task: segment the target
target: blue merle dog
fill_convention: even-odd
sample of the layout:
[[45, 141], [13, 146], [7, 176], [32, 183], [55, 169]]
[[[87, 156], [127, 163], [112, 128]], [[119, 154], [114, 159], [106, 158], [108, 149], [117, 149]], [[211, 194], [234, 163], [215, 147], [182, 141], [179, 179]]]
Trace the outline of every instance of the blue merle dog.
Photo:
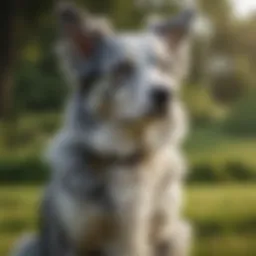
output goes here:
[[184, 160], [180, 151], [180, 146], [186, 131], [186, 118], [179, 97], [179, 92], [182, 81], [187, 73], [188, 49], [193, 13], [189, 10], [169, 20], [155, 20], [142, 33], [127, 33], [117, 34], [103, 18], [95, 17], [70, 4], [60, 4], [57, 9], [58, 19], [61, 30], [61, 39], [58, 48], [62, 65], [72, 85], [72, 94], [68, 105], [64, 124], [49, 150], [49, 161], [53, 171], [50, 183], [45, 192], [40, 215], [40, 233], [32, 238], [26, 238], [15, 249], [13, 256], [66, 256], [97, 255], [138, 256], [163, 255], [172, 256], [185, 256], [189, 254], [190, 234], [189, 225], [181, 219], [182, 184], [185, 168]]

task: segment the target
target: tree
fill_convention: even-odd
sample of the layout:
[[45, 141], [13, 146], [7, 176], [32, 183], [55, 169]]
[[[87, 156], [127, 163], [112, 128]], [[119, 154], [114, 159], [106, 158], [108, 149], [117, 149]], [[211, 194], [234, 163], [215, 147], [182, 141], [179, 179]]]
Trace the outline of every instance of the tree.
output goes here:
[[1, 55], [0, 62], [0, 117], [5, 118], [9, 116], [11, 109], [11, 93], [13, 84], [12, 75], [15, 58], [15, 51], [16, 53], [15, 44], [16, 17], [16, 13], [18, 6], [18, 0], [10, 0], [12, 1], [5, 0], [2, 4], [0, 19], [1, 24], [2, 28], [0, 34], [1, 32], [0, 49], [0, 57]]

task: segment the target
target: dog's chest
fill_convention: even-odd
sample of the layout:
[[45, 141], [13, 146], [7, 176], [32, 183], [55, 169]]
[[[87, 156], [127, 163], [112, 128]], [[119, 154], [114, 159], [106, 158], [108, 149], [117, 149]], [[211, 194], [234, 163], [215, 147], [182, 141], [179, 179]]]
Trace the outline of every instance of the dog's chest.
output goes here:
[[118, 224], [119, 216], [121, 215], [131, 207], [139, 207], [139, 205], [145, 201], [143, 197], [145, 191], [149, 192], [151, 184], [144, 178], [142, 173], [139, 173], [132, 170], [119, 169], [117, 170], [113, 170], [105, 181], [106, 182], [104, 191], [99, 185], [99, 191], [95, 190], [92, 194], [89, 190], [87, 195], [84, 187], [85, 191], [81, 192], [80, 196], [72, 191], [61, 189], [57, 193], [56, 198], [57, 208], [61, 217], [61, 220], [64, 225], [67, 232], [73, 240], [78, 241], [81, 239], [91, 241], [92, 237], [96, 237], [96, 232], [101, 234], [108, 229], [111, 233], [118, 229]]
[[112, 210], [112, 205], [104, 178], [95, 177], [85, 170], [81, 172], [81, 171], [70, 170], [70, 172], [66, 173], [59, 181], [57, 191], [55, 195], [55, 204], [63, 226], [69, 237], [76, 243], [82, 243], [81, 239], [85, 243], [92, 244], [92, 241], [88, 241], [89, 238], [94, 237], [95, 243], [97, 233], [101, 234], [103, 232], [98, 229], [105, 229], [107, 225], [110, 226], [110, 217]]
[[138, 166], [130, 167], [118, 167], [108, 170], [108, 174], [100, 182], [93, 180], [89, 182], [89, 177], [80, 177], [76, 175], [67, 176], [67, 183], [56, 193], [56, 202], [58, 211], [67, 233], [73, 241], [84, 244], [83, 245], [93, 246], [97, 247], [97, 244], [105, 243], [112, 239], [117, 235], [120, 228], [120, 220], [126, 215], [135, 211], [142, 215], [146, 215], [152, 211], [154, 194], [158, 183], [167, 168], [162, 158], [153, 160], [151, 159]]
[[72, 241], [80, 246], [86, 247], [97, 247], [97, 244], [101, 244], [101, 240], [105, 240], [110, 235], [105, 232], [111, 231], [113, 219], [110, 207], [104, 204], [103, 200], [98, 200], [92, 201], [85, 198], [83, 200], [77, 198], [66, 191], [59, 191], [57, 197], [57, 206], [61, 220], [64, 226], [66, 233]]

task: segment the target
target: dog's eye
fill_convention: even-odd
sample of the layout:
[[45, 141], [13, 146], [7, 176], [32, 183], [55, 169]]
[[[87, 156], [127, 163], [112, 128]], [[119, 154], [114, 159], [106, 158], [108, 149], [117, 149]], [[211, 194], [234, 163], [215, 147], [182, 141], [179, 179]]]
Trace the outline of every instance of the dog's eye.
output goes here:
[[135, 67], [134, 69], [134, 64], [130, 61], [123, 61], [114, 67], [113, 76], [113, 77], [117, 84], [118, 83], [119, 83], [126, 79], [127, 79], [133, 74]]

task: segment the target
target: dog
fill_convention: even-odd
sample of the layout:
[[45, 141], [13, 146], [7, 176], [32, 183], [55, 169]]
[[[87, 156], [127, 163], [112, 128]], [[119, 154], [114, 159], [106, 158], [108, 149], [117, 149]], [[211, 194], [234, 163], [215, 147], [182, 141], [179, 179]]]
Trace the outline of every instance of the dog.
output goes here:
[[186, 115], [179, 96], [181, 85], [187, 73], [188, 53], [188, 45], [193, 18], [193, 11], [186, 11], [171, 19], [153, 21], [142, 33], [117, 33], [105, 19], [86, 13], [72, 4], [62, 2], [57, 9], [58, 22], [60, 26], [61, 39], [57, 49], [61, 57], [61, 63], [72, 87], [63, 126], [49, 148], [49, 162], [53, 172], [45, 192], [40, 213], [40, 232], [36, 237], [24, 239], [12, 253], [16, 256], [66, 256], [97, 255], [140, 256], [158, 255], [163, 256], [187, 256], [190, 250], [191, 236], [190, 226], [181, 218], [182, 200], [182, 187], [186, 166], [181, 150], [181, 146], [187, 130]]

